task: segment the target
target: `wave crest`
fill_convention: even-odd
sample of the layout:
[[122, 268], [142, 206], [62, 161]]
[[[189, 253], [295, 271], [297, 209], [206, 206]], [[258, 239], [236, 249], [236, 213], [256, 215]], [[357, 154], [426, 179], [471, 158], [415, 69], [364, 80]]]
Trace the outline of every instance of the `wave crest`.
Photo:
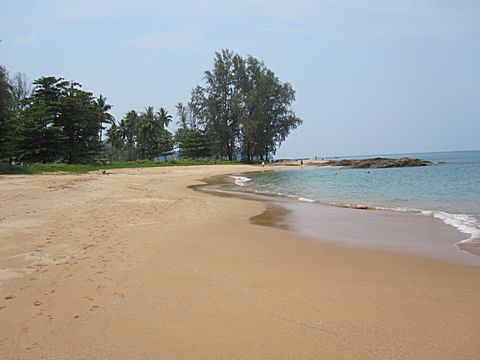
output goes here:
[[234, 179], [234, 183], [239, 186], [244, 187], [246, 183], [252, 180], [252, 179], [249, 178], [244, 176], [239, 176], [231, 175], [230, 177]]
[[479, 225], [477, 220], [474, 216], [470, 215], [462, 214], [452, 214], [444, 212], [437, 211], [432, 214], [435, 218], [441, 219], [445, 223], [456, 228], [463, 233], [470, 235], [470, 237], [455, 244], [461, 249], [471, 252], [471, 246], [480, 246], [480, 230]]

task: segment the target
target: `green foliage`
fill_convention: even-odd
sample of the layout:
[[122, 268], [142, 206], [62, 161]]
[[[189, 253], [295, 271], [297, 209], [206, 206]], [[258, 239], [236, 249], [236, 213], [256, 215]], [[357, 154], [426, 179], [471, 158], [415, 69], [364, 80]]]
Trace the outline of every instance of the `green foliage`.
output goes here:
[[179, 146], [180, 152], [180, 156], [183, 158], [197, 159], [200, 158], [206, 158], [210, 157], [211, 151], [211, 142], [209, 137], [204, 130], [198, 129], [184, 129], [177, 132], [177, 139]]
[[102, 128], [102, 122], [105, 121], [105, 113], [100, 110], [92, 94], [71, 86], [67, 91], [62, 101], [60, 123], [63, 128], [63, 134], [66, 138], [62, 150], [64, 155], [64, 159], [69, 163], [90, 162], [100, 153], [102, 146], [98, 136], [99, 132]]
[[25, 105], [20, 114], [20, 121], [21, 129], [18, 150], [20, 160], [28, 162], [52, 162], [61, 161], [70, 163], [91, 162], [100, 151], [101, 147], [98, 135], [102, 125], [103, 118], [93, 95], [80, 89], [80, 84], [53, 77], [42, 77], [34, 82], [34, 92], [29, 98], [25, 99]]
[[107, 143], [112, 147], [109, 153], [111, 158], [119, 160], [154, 159], [160, 156], [166, 157], [172, 154], [175, 143], [172, 135], [166, 128], [173, 118], [164, 108], [160, 108], [157, 113], [152, 106], [145, 108], [145, 111], [139, 114], [133, 110], [128, 112], [118, 125], [114, 121], [111, 127], [107, 131]]
[[187, 108], [181, 104], [177, 105], [177, 111], [180, 118], [181, 131], [177, 135], [182, 153], [182, 144], [190, 147], [191, 140], [183, 139], [182, 131], [194, 128], [187, 125], [189, 116], [195, 119], [194, 123], [199, 125], [205, 135], [209, 137], [210, 154], [221, 158], [236, 159], [240, 153], [244, 160], [265, 159], [271, 154], [275, 154], [276, 150], [293, 129], [297, 128], [302, 122], [295, 114], [291, 108], [295, 98], [295, 92], [290, 84], [280, 82], [273, 72], [265, 67], [263, 63], [251, 56], [245, 59], [229, 50], [223, 50], [215, 55], [213, 69], [205, 72], [205, 87], [198, 86], [192, 90], [192, 96]]
[[102, 95], [100, 95], [98, 99], [96, 101], [97, 111], [98, 111], [101, 124], [99, 138], [101, 142], [102, 138], [102, 132], [105, 128], [104, 129], [103, 124], [109, 124], [111, 125], [115, 123], [115, 119], [114, 118], [108, 111], [110, 111], [112, 107], [111, 105], [106, 103], [107, 98]]
[[139, 146], [147, 159], [152, 159], [158, 155], [156, 151], [157, 140], [160, 135], [162, 125], [157, 116], [155, 116], [154, 110], [151, 106], [146, 108], [144, 112], [140, 114], [140, 120], [137, 125], [137, 138]]
[[93, 171], [99, 171], [111, 169], [126, 168], [162, 167], [179, 166], [215, 165], [234, 165], [242, 163], [237, 161], [193, 160], [181, 160], [166, 162], [142, 160], [141, 161], [121, 162], [114, 162], [107, 164], [50, 164], [38, 163], [22, 166], [18, 165], [0, 164], [0, 174], [36, 174], [60, 172], [71, 173], [85, 173]]
[[0, 66], [0, 160], [9, 157], [9, 153], [13, 144], [13, 138], [14, 126], [12, 122], [11, 108], [13, 103], [12, 88], [10, 84], [8, 79], [8, 75], [5, 69]]
[[179, 102], [176, 106], [178, 119], [177, 123], [179, 126], [175, 135], [176, 141], [179, 147], [179, 155], [183, 158], [197, 159], [200, 158], [209, 158], [212, 154], [212, 142], [209, 134], [198, 124], [193, 112], [193, 106], [191, 102], [187, 106]]
[[166, 128], [170, 124], [172, 120], [172, 116], [169, 114], [168, 113], [165, 108], [161, 107], [157, 113], [157, 120], [161, 123], [163, 128]]
[[[80, 84], [55, 77], [42, 77], [33, 83], [34, 88], [32, 93], [25, 75], [18, 73], [11, 79], [4, 68], [0, 66], [0, 161], [32, 163], [93, 163], [106, 158], [117, 161], [127, 161], [145, 159], [152, 160], [173, 155], [176, 143], [179, 148], [179, 155], [185, 159], [243, 159], [249, 162], [266, 158], [275, 152], [292, 130], [302, 123], [291, 108], [296, 96], [290, 84], [281, 82], [262, 62], [250, 56], [244, 58], [228, 49], [215, 54], [213, 68], [205, 73], [205, 84], [193, 89], [188, 104], [177, 103], [178, 127], [174, 137], [167, 129], [173, 118], [163, 106], [156, 111], [150, 105], [143, 112], [129, 111], [119, 123], [110, 113], [112, 106], [102, 94], [97, 99], [89, 92], [82, 90]], [[102, 138], [106, 129], [106, 140]]]
[[31, 85], [27, 78], [25, 74], [21, 73], [16, 73], [10, 80], [11, 89], [12, 97], [12, 112], [17, 113], [23, 109], [25, 105], [25, 99], [31, 95]]
[[166, 161], [168, 156], [173, 154], [174, 145], [175, 145], [174, 139], [171, 133], [165, 129], [162, 129], [157, 140], [156, 145], [156, 150], [160, 156], [164, 156]]

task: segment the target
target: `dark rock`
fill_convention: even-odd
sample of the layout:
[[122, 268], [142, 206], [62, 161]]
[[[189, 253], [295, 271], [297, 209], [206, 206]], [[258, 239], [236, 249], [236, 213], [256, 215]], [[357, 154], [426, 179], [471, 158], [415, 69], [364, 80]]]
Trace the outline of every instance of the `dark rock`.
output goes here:
[[386, 168], [403, 167], [407, 167], [428, 166], [433, 164], [432, 162], [425, 160], [413, 158], [375, 158], [356, 160], [331, 160], [324, 165], [338, 166], [342, 166], [350, 168], [366, 169], [367, 168]]

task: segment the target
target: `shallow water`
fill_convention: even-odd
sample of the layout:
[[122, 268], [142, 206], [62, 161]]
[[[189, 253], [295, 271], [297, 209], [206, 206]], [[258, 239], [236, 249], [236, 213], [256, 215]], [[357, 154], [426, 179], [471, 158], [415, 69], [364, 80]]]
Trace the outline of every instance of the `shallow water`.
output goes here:
[[[308, 202], [314, 202], [347, 206], [365, 206], [381, 209], [388, 209], [400, 212], [411, 212], [438, 219], [455, 228], [463, 234], [461, 239], [456, 241], [458, 248], [479, 255], [480, 253], [480, 151], [462, 152], [426, 153], [387, 155], [375, 155], [377, 156], [400, 157], [408, 156], [434, 161], [436, 165], [425, 167], [379, 169], [350, 169], [334, 167], [307, 167], [300, 169], [253, 174], [246, 177], [237, 177], [235, 181], [243, 191], [277, 195]], [[350, 158], [366, 158], [365, 156], [349, 157]]]

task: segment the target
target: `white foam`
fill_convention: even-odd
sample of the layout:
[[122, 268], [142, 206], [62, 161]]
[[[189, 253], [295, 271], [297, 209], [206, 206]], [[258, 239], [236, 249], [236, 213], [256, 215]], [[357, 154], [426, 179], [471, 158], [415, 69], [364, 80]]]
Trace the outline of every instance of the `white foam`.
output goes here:
[[[454, 227], [461, 232], [470, 236], [469, 238], [456, 243], [456, 245], [467, 244], [480, 244], [480, 223], [473, 215], [463, 214], [448, 213], [443, 211], [423, 210], [408, 208], [391, 208], [391, 210], [399, 211], [416, 212], [426, 216], [432, 216], [439, 219], [446, 224]], [[388, 209], [387, 207], [382, 209]]]
[[375, 209], [380, 210], [387, 210], [401, 212], [408, 212], [421, 213], [424, 215], [432, 215], [428, 213], [430, 211], [426, 211], [414, 208], [400, 207], [391, 207], [375, 206]]
[[453, 214], [445, 212], [436, 211], [431, 214], [436, 218], [441, 219], [444, 223], [456, 228], [463, 233], [470, 235], [470, 237], [457, 243], [457, 245], [462, 244], [480, 244], [480, 230], [479, 225], [480, 225], [475, 217], [471, 215], [461, 214]]
[[[302, 197], [295, 195], [291, 195], [291, 194], [289, 195], [285, 195], [289, 198], [291, 198], [300, 201], [304, 202], [313, 203], [315, 202], [315, 200], [308, 198]], [[277, 194], [281, 195], [283, 194], [279, 193]]]
[[[455, 244], [462, 249], [467, 246], [474, 246], [476, 247], [480, 245], [480, 223], [477, 218], [471, 215], [450, 213], [441, 211], [425, 210], [413, 208], [403, 207], [366, 206], [380, 210], [386, 210], [404, 212], [410, 212], [419, 213], [426, 216], [432, 216], [441, 220], [446, 224], [454, 227], [461, 232], [470, 236], [470, 237]], [[317, 202], [312, 199], [295, 195], [278, 192], [279, 193], [271, 193], [280, 196], [284, 196], [304, 202], [311, 203]], [[235, 184], [242, 187], [253, 179], [243, 176], [237, 176], [231, 175], [230, 177], [234, 179]], [[363, 207], [362, 205], [355, 204], [357, 205], [333, 202], [325, 202], [331, 205], [356, 208]], [[261, 191], [255, 190], [255, 193], [261, 193]]]
[[301, 197], [299, 197], [298, 200], [300, 201], [312, 203], [316, 201], [315, 200], [307, 198]]
[[234, 183], [237, 185], [242, 187], [245, 186], [246, 183], [253, 180], [247, 177], [241, 176], [237, 176], [231, 175], [230, 177], [234, 179]]
[[448, 212], [429, 210], [423, 210], [414, 208], [396, 207], [388, 207], [376, 206], [375, 208], [379, 210], [390, 210], [402, 212], [411, 212], [420, 213], [426, 216], [432, 216], [439, 219], [446, 224], [454, 227], [461, 232], [470, 236], [470, 237], [455, 244], [458, 245], [480, 245], [480, 223], [473, 215], [449, 213]]

